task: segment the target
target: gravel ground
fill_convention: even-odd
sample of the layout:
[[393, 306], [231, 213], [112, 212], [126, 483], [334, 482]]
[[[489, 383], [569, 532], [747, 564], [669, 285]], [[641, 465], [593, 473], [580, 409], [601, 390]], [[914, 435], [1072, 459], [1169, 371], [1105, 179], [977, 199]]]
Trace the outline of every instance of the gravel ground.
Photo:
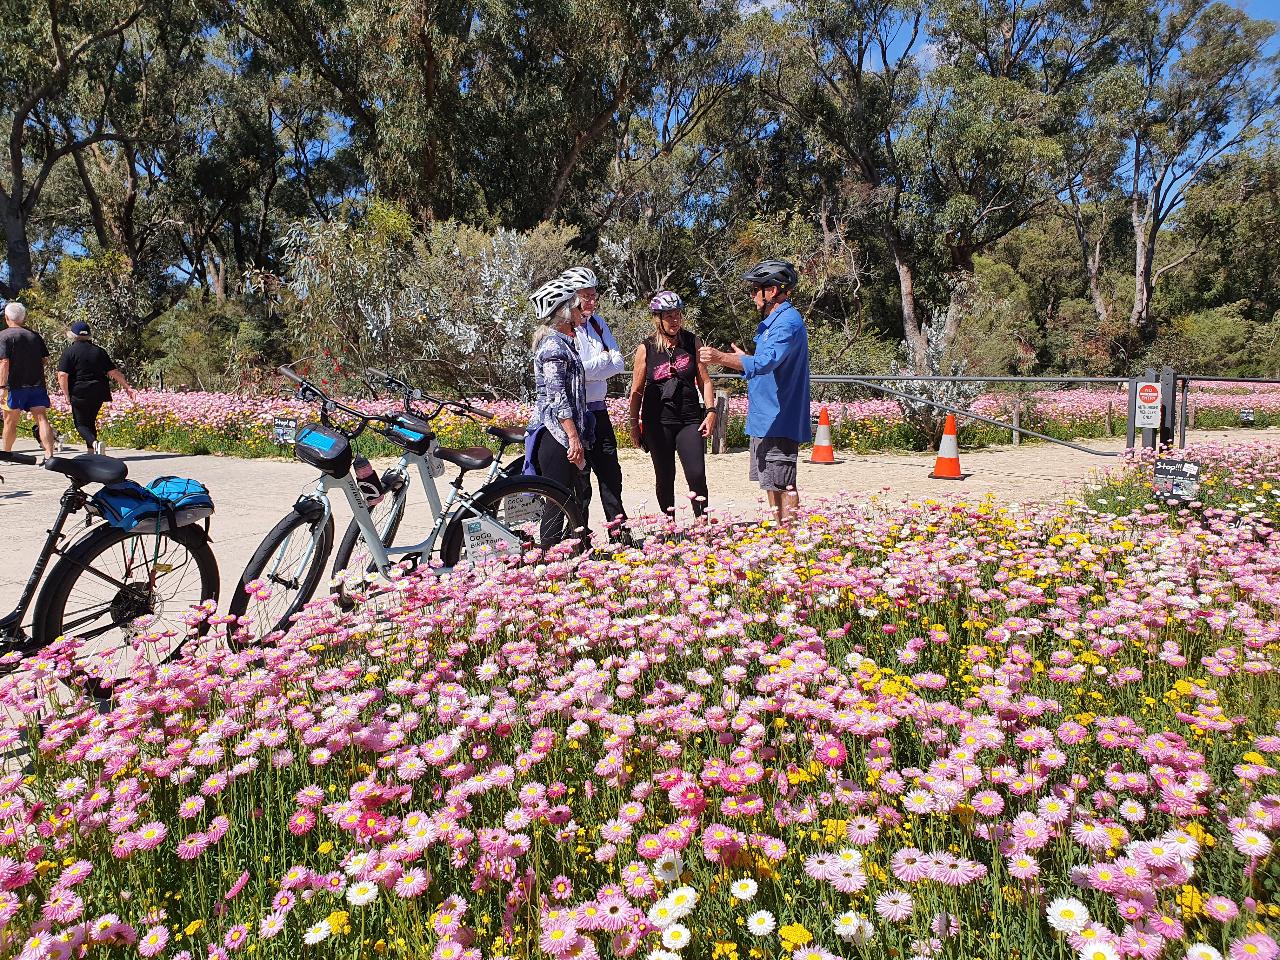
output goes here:
[[[850, 456], [838, 451], [836, 465], [800, 464], [799, 485], [803, 504], [822, 498], [876, 496], [889, 502], [928, 497], [978, 499], [992, 493], [1007, 505], [1061, 498], [1069, 485], [1082, 481], [1116, 463], [1116, 457], [1095, 456], [1055, 445], [1032, 444], [961, 452], [962, 466], [969, 475], [965, 481], [930, 480], [933, 454], [892, 453]], [[210, 488], [217, 507], [211, 530], [222, 576], [224, 601], [261, 538], [314, 479], [315, 470], [295, 461], [172, 455], [151, 451], [111, 450], [110, 454], [128, 461], [131, 478], [143, 483], [159, 475], [174, 474], [198, 478]], [[0, 464], [0, 532], [14, 553], [0, 569], [0, 610], [7, 610], [19, 596], [65, 484], [60, 475], [16, 464]], [[763, 497], [747, 477], [747, 456], [744, 450], [707, 458], [712, 510], [725, 514], [750, 518], [764, 515]], [[630, 512], [637, 515], [655, 510], [652, 468], [646, 453], [623, 450], [624, 500]], [[1191, 431], [1190, 441], [1218, 439], [1280, 439], [1280, 430]], [[426, 514], [424, 497], [415, 483], [401, 537], [405, 540], [414, 533], [425, 535], [428, 526], [414, 519]], [[338, 535], [350, 518], [344, 501], [334, 500]], [[1087, 441], [1093, 449], [1117, 453], [1123, 449], [1123, 441]], [[37, 452], [28, 439], [17, 446], [18, 451]], [[600, 524], [598, 499], [593, 502], [593, 526]], [[687, 507], [682, 508], [681, 519], [692, 518]]]

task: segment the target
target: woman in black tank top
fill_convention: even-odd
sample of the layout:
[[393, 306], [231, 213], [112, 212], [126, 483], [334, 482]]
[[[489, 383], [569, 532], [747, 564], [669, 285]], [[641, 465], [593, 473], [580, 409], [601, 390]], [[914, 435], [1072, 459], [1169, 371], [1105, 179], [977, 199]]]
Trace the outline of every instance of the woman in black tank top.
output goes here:
[[675, 516], [675, 459], [678, 454], [692, 500], [694, 515], [700, 518], [706, 510], [708, 497], [705, 464], [705, 441], [715, 428], [713, 388], [705, 365], [698, 360], [699, 339], [683, 327], [683, 303], [677, 295], [666, 290], [654, 297], [650, 305], [656, 331], [636, 350], [630, 397], [631, 441], [649, 452], [654, 466], [658, 506], [666, 516]]

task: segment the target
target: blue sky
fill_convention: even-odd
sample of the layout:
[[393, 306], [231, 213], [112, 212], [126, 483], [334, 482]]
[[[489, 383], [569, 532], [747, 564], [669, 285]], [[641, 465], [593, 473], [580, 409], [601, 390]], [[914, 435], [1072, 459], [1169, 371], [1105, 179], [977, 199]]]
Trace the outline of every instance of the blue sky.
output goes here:
[[1280, 21], [1280, 0], [1234, 0], [1234, 5], [1244, 9], [1250, 16]]

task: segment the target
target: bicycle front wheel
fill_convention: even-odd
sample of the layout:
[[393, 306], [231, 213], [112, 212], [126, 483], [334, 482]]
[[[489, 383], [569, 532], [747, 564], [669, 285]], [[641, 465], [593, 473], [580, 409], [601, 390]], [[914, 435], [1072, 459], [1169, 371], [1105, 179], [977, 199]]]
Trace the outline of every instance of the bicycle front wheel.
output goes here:
[[[362, 530], [353, 518], [349, 524], [335, 552], [332, 573], [334, 579], [345, 573], [347, 579], [358, 581], [376, 572], [376, 566]], [[383, 545], [392, 545], [404, 515], [409, 485], [401, 478], [399, 484], [390, 484], [384, 476], [384, 488], [389, 487], [388, 492], [371, 512], [374, 527], [378, 530]], [[335, 586], [335, 592], [341, 594], [345, 593], [340, 586]]]
[[[291, 619], [314, 595], [332, 548], [334, 529], [332, 515], [317, 510], [308, 517], [294, 509], [268, 533], [247, 564], [230, 605], [228, 613], [241, 619], [252, 618], [254, 628], [260, 638], [288, 628]], [[232, 639], [233, 647], [243, 646], [244, 641]]]
[[105, 699], [116, 682], [135, 673], [142, 661], [156, 665], [175, 659], [191, 634], [202, 635], [208, 625], [203, 622], [193, 629], [184, 619], [190, 607], [218, 597], [219, 579], [217, 563], [202, 527], [181, 527], [158, 534], [127, 531], [104, 525], [73, 546], [53, 568], [41, 592], [33, 624], [35, 639], [43, 645], [62, 635], [81, 639], [74, 658], [86, 675], [86, 688], [96, 697]]
[[443, 532], [440, 551], [442, 563], [453, 567], [465, 556], [471, 560], [502, 553], [518, 555], [530, 549], [545, 550], [565, 541], [574, 541], [574, 553], [579, 552], [587, 546], [585, 513], [577, 500], [557, 486], [532, 477], [501, 479], [481, 489], [476, 496], [474, 507], [461, 507]]

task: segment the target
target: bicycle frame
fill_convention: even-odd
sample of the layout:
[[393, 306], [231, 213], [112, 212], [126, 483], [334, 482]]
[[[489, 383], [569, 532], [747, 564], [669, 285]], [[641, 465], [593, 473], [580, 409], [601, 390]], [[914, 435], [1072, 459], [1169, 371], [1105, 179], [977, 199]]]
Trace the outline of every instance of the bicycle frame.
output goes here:
[[22, 623], [35, 597], [38, 586], [53, 557], [62, 553], [58, 546], [68, 518], [83, 507], [86, 497], [76, 487], [70, 486], [62, 495], [58, 512], [53, 525], [47, 532], [47, 536], [16, 606], [11, 612], [0, 618], [0, 641], [9, 638], [21, 638]]
[[[475, 506], [475, 497], [461, 489], [462, 473], [451, 485], [450, 495], [442, 502], [435, 480], [445, 465], [433, 455], [435, 441], [426, 456], [405, 452], [399, 459], [396, 469], [409, 481], [411, 467], [416, 467], [424, 489], [433, 520], [431, 530], [421, 542], [403, 546], [386, 546], [383, 542], [384, 531], [378, 530], [353, 473], [349, 472], [341, 477], [322, 475], [313, 491], [300, 499], [317, 505], [326, 519], [332, 515], [331, 497], [335, 491], [341, 492], [351, 509], [353, 517], [361, 532], [374, 564], [381, 576], [387, 577], [396, 558], [411, 555], [432, 555], [440, 536], [461, 507]], [[520, 543], [519, 537], [491, 515], [479, 513], [474, 519], [486, 537], [497, 543]], [[310, 563], [315, 548], [314, 540], [298, 563], [297, 579]], [[496, 470], [491, 470], [481, 489], [495, 478]]]

